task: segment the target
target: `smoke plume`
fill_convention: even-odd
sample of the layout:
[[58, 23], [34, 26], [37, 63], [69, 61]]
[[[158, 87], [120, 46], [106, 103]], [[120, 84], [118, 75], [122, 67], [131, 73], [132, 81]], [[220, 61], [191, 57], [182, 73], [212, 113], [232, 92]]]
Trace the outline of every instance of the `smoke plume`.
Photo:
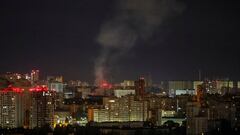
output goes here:
[[175, 0], [115, 0], [115, 8], [114, 17], [107, 21], [101, 26], [99, 34], [97, 38], [97, 42], [102, 46], [102, 50], [99, 57], [95, 60], [95, 76], [96, 78], [95, 83], [99, 84], [98, 83], [106, 79], [106, 75], [108, 70], [111, 66], [111, 61], [110, 59], [119, 57], [124, 54], [135, 45], [135, 42], [139, 39], [146, 40], [150, 38], [154, 31], [154, 30], [158, 28], [165, 19], [172, 16], [182, 12], [185, 6]]

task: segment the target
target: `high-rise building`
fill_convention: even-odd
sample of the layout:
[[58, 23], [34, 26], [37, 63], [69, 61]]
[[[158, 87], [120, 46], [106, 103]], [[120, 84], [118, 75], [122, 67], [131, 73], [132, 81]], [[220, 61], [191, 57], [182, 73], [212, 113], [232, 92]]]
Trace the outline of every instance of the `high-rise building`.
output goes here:
[[[227, 93], [234, 93], [234, 81], [226, 80], [205, 80], [203, 84], [203, 85], [205, 88], [207, 93], [214, 94], [218, 93], [219, 94], [223, 95]], [[237, 87], [237, 84], [235, 84], [235, 87]]]
[[63, 83], [63, 76], [47, 76], [47, 81], [50, 82], [56, 82]]
[[134, 81], [130, 80], [124, 80], [120, 85], [125, 88], [128, 87], [134, 87]]
[[81, 98], [86, 99], [91, 93], [91, 88], [87, 87], [77, 87], [77, 93], [80, 93], [81, 97]]
[[146, 121], [148, 118], [148, 105], [147, 101], [143, 100], [135, 100], [134, 97], [135, 99], [134, 95], [130, 95], [119, 98], [113, 99], [109, 99], [104, 106], [104, 108], [89, 108], [88, 113], [88, 120], [90, 121], [92, 120], [96, 122], [119, 122], [138, 121]]
[[115, 89], [114, 92], [114, 96], [118, 97], [127, 96], [125, 95], [135, 94], [135, 90], [131, 89]]
[[6, 128], [14, 128], [21, 127], [23, 126], [24, 116], [23, 111], [24, 113], [23, 106], [23, 102], [22, 104], [23, 98], [23, 93], [22, 95], [23, 90], [21, 88], [9, 87], [0, 91], [0, 126]]
[[208, 127], [207, 123], [208, 117], [206, 114], [207, 113], [206, 109], [203, 109], [200, 107], [198, 102], [190, 102], [188, 103], [187, 104], [187, 135], [196, 135], [205, 134], [206, 131], [207, 133], [207, 125]]
[[170, 81], [168, 82], [169, 88], [167, 89], [172, 90], [183, 90], [190, 89], [188, 90], [193, 89], [193, 82], [191, 81]]
[[187, 117], [187, 135], [196, 135], [205, 134], [210, 131], [218, 129], [220, 131], [225, 127], [218, 126], [219, 120], [223, 120], [228, 123], [229, 123], [229, 127], [234, 128], [235, 124], [237, 123], [236, 112], [237, 108], [235, 103], [228, 99], [215, 98], [211, 99], [209, 98], [205, 98], [206, 96], [206, 92], [202, 85], [199, 85], [197, 89], [197, 93], [196, 98], [192, 101], [187, 103], [187, 107], [186, 111]]
[[59, 93], [63, 93], [63, 83], [59, 82], [52, 82], [48, 83], [48, 86], [49, 90], [54, 91], [58, 92], [57, 93], [61, 92]]
[[193, 88], [196, 92], [198, 85], [202, 85], [203, 83], [203, 81], [193, 81]]
[[30, 81], [31, 80], [31, 76], [29, 74], [25, 74], [24, 77], [26, 79]]
[[30, 91], [32, 102], [30, 113], [30, 127], [32, 128], [37, 127], [41, 127], [47, 124], [48, 124], [53, 127], [54, 121], [54, 115], [55, 101], [54, 103], [55, 92], [53, 91], [49, 91], [47, 87], [45, 86], [37, 86], [35, 87], [30, 89]]
[[139, 96], [143, 97], [145, 93], [145, 81], [143, 77], [142, 77], [140, 78], [138, 79], [140, 80], [135, 81], [135, 91], [137, 96]]
[[31, 73], [31, 82], [32, 84], [39, 80], [39, 70], [32, 70]]
[[189, 94], [191, 95], [195, 93], [193, 87], [193, 81], [169, 81], [168, 84], [168, 88], [169, 92], [168, 93], [170, 97], [173, 97], [179, 94]]

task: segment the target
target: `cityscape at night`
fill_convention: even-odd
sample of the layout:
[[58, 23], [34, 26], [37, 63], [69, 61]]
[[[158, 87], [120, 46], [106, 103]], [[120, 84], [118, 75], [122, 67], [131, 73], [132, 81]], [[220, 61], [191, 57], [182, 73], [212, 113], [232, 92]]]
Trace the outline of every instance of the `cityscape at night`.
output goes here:
[[207, 1], [199, 0], [52, 0], [30, 1], [4, 0], [0, 2], [1, 13], [0, 34], [0, 135], [240, 135], [240, 66], [239, 39], [240, 21], [238, 13], [240, 9], [240, 2], [232, 0]]

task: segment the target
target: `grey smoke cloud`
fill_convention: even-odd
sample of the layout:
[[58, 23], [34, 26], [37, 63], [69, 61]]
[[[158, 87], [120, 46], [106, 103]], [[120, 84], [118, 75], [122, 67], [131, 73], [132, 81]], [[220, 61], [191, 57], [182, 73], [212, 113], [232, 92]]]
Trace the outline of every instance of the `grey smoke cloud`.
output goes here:
[[[116, 8], [115, 14], [113, 18], [105, 22], [100, 29], [100, 32], [97, 38], [97, 42], [102, 46], [102, 50], [100, 56], [96, 59], [95, 66], [95, 71], [96, 83], [102, 80], [106, 79], [105, 73], [105, 69], [110, 68], [106, 65], [110, 60], [110, 58], [115, 58], [120, 56], [125, 53], [134, 46], [136, 45], [135, 42], [139, 39], [147, 40], [152, 35], [156, 28], [158, 28], [161, 24], [166, 18], [170, 17], [182, 12], [184, 9], [184, 4], [180, 3], [175, 0], [116, 0], [115, 4]], [[114, 53], [110, 52], [114, 49]]]
[[123, 49], [128, 48], [134, 45], [135, 41], [137, 38], [137, 33], [135, 33], [135, 31], [130, 28], [126, 22], [118, 22], [117, 20], [115, 21], [109, 22], [105, 24], [102, 26], [100, 34], [97, 40], [103, 47], [110, 48], [116, 48]]

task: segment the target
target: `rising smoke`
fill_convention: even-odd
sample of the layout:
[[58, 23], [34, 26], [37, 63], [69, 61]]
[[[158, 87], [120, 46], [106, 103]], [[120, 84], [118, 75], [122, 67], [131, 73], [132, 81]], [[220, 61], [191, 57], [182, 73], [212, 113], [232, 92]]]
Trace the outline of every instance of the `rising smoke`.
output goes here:
[[184, 8], [184, 5], [180, 3], [175, 0], [115, 0], [116, 5], [116, 9], [114, 17], [103, 24], [100, 30], [100, 32], [97, 38], [97, 42], [102, 46], [102, 50], [100, 56], [96, 59], [95, 64], [95, 76], [96, 78], [95, 83], [99, 84], [101, 81], [106, 79], [106, 71], [108, 71], [111, 66], [110, 59], [114, 58], [119, 57], [124, 54], [135, 45], [135, 42], [139, 39], [146, 40], [150, 38], [154, 31], [154, 30], [158, 28], [165, 19], [172, 16], [182, 12]]

